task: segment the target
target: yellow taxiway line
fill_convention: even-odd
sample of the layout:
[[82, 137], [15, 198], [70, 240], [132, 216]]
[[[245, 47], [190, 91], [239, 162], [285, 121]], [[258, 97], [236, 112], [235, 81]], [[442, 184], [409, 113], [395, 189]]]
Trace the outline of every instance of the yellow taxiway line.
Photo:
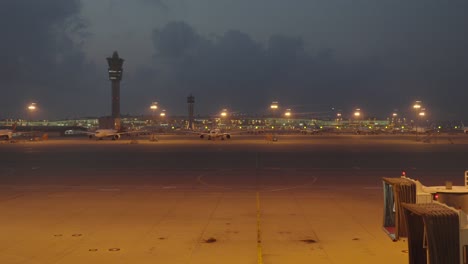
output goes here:
[[261, 229], [261, 222], [260, 203], [259, 193], [258, 190], [256, 194], [257, 214], [257, 263], [259, 264], [263, 264], [262, 242]]

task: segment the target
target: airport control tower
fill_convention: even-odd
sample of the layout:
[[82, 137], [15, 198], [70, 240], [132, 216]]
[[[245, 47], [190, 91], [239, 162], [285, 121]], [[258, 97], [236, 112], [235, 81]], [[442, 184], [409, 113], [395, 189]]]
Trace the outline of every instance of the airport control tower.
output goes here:
[[193, 95], [191, 94], [187, 97], [188, 109], [189, 121], [188, 125], [188, 129], [193, 130], [194, 128], [194, 107], [195, 99]]
[[109, 79], [112, 84], [112, 118], [114, 122], [114, 129], [120, 129], [120, 82], [122, 78], [123, 70], [122, 66], [125, 59], [120, 58], [116, 50], [111, 57], [107, 58], [107, 61], [109, 66], [108, 71], [109, 75]]

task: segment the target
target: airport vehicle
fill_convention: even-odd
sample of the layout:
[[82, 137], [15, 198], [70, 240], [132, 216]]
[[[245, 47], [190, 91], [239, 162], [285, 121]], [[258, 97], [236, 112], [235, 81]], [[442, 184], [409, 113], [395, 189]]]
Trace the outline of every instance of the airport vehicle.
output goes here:
[[219, 129], [213, 129], [206, 133], [200, 133], [200, 138], [202, 139], [206, 137], [209, 140], [220, 138], [222, 140], [226, 139], [230, 139], [231, 138], [231, 134], [229, 133], [224, 133]]

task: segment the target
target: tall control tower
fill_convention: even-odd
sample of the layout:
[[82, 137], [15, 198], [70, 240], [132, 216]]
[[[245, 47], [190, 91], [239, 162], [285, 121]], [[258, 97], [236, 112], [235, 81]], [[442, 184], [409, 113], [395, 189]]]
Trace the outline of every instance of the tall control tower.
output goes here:
[[193, 130], [194, 128], [194, 107], [195, 99], [193, 95], [191, 94], [187, 97], [189, 121], [188, 125], [188, 129]]
[[120, 58], [116, 50], [111, 57], [107, 58], [108, 66], [109, 79], [112, 84], [112, 118], [114, 121], [114, 128], [118, 130], [120, 129], [120, 82], [122, 78], [123, 70], [122, 66], [123, 66], [124, 59]]

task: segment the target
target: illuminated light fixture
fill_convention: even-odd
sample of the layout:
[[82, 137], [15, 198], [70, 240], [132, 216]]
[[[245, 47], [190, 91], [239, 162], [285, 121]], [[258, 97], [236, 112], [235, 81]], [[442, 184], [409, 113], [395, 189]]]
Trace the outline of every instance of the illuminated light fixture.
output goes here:
[[398, 114], [397, 113], [393, 113], [392, 115], [393, 117], [397, 117]]
[[227, 115], [227, 109], [223, 109], [220, 115], [223, 117], [226, 117]]
[[417, 109], [416, 110], [421, 108], [422, 106], [422, 105], [421, 101], [416, 101], [414, 105], [413, 104], [413, 109]]
[[157, 102], [153, 102], [151, 106], [150, 107], [151, 110], [157, 110], [158, 108], [158, 103]]
[[360, 109], [356, 109], [354, 113], [354, 116], [357, 117], [361, 116], [361, 114]]
[[29, 110], [32, 111], [36, 110], [37, 108], [36, 103], [31, 103], [28, 107]]
[[165, 110], [162, 110], [162, 112], [160, 114], [161, 117], [165, 117], [166, 115]]
[[270, 106], [271, 109], [278, 109], [279, 107], [278, 102], [277, 101], [273, 101], [271, 105]]
[[426, 115], [425, 111], [427, 110], [425, 108], [421, 108], [421, 111], [419, 112], [419, 116], [424, 117]]
[[289, 109], [287, 109], [284, 115], [287, 117], [290, 117], [291, 115], [291, 110]]
[[337, 113], [337, 117], [341, 117], [343, 115], [341, 113]]

